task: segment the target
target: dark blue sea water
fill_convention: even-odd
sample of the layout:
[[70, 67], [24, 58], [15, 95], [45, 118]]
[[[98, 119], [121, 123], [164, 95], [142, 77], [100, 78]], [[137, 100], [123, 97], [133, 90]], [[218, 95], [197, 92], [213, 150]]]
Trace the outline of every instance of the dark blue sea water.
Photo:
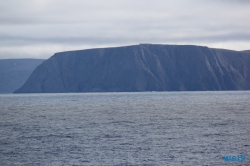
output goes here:
[[[155, 92], [133, 93], [107, 93], [53, 94], [0, 94], [0, 166], [19, 165], [51, 165], [55, 166], [64, 165], [119, 165], [154, 165], [159, 166], [168, 165], [172, 166], [187, 165], [194, 166], [203, 165], [250, 165], [250, 91], [229, 91], [225, 92]], [[222, 158], [226, 155], [244, 155], [246, 158], [244, 162], [227, 162]]]

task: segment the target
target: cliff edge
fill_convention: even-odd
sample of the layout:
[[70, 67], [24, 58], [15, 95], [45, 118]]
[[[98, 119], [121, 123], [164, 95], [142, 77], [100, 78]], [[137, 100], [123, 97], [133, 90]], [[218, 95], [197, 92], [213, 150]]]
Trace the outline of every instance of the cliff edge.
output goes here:
[[124, 92], [147, 91], [195, 91], [218, 90], [250, 90], [250, 56], [247, 52], [221, 49], [215, 49], [201, 46], [183, 45], [167, 45], [145, 44], [111, 48], [106, 48], [82, 50], [57, 53], [37, 67], [22, 87], [13, 93], [49, 93], [72, 92]]

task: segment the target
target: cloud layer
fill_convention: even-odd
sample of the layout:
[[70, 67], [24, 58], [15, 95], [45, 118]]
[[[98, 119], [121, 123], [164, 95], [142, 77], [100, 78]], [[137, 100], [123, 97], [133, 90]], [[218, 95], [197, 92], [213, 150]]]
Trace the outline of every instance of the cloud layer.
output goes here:
[[48, 58], [56, 52], [69, 50], [102, 47], [129, 45], [144, 43], [179, 44], [185, 44], [206, 45], [210, 47], [220, 47], [229, 49], [242, 50], [250, 49], [250, 1], [244, 0], [227, 1], [225, 0], [166, 0], [118, 0], [94, 0], [90, 1], [84, 0], [67, 0], [63, 1], [57, 0], [26, 0], [22, 1], [10, 0], [0, 0], [0, 58]]

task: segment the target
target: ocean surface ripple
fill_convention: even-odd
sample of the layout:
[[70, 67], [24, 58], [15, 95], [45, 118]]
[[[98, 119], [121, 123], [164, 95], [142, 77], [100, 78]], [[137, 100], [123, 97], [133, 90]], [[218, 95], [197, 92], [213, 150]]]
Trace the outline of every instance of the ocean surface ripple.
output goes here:
[[[172, 166], [187, 165], [250, 165], [250, 91], [229, 91], [225, 92], [153, 92], [131, 93], [78, 93], [56, 94], [0, 94], [0, 165], [6, 166], [19, 165], [59, 165], [80, 165], [129, 166], [168, 165]], [[246, 155], [246, 161], [239, 163], [229, 163], [224, 161], [224, 155]]]

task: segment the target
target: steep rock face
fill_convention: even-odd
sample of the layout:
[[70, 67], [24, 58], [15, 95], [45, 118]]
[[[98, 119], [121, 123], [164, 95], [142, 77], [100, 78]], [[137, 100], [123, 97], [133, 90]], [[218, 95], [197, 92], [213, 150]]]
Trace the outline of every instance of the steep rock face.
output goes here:
[[112, 48], [94, 49], [57, 53], [37, 67], [30, 77], [22, 87], [15, 92], [17, 93], [76, 92], [131, 91], [165, 91], [194, 90], [243, 90], [250, 89], [250, 55], [244, 52], [219, 49], [212, 49], [207, 47], [184, 45], [185, 46], [171, 45], [163, 45], [141, 44], [140, 45]]
[[44, 60], [42, 59], [4, 59], [0, 60], [0, 93], [11, 93], [21, 87], [25, 82], [36, 67], [41, 64]]
[[247, 54], [250, 54], [250, 50], [244, 50], [246, 51], [241, 51]]

